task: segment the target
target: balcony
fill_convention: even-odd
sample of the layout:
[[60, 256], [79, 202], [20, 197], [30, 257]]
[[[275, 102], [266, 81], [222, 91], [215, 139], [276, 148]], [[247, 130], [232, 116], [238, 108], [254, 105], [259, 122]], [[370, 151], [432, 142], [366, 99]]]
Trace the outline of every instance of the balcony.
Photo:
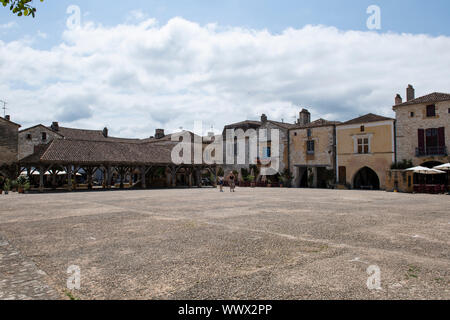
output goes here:
[[448, 156], [447, 149], [444, 145], [443, 147], [434, 147], [420, 148], [416, 148], [416, 157], [433, 156]]

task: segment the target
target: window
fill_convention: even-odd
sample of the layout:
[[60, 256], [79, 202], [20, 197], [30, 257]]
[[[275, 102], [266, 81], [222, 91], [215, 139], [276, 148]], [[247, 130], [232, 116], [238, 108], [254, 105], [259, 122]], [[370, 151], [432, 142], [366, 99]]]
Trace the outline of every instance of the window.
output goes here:
[[271, 147], [264, 147], [263, 150], [263, 155], [265, 159], [267, 159], [271, 157]]
[[27, 134], [26, 139], [28, 140], [32, 140], [32, 135], [31, 134]]
[[450, 108], [448, 108], [448, 112], [450, 115]]
[[436, 110], [435, 105], [428, 105], [426, 111], [427, 109], [427, 117], [435, 117], [436, 115]]
[[310, 155], [315, 153], [315, 141], [311, 140], [312, 141], [307, 141], [307, 154], [311, 154]]
[[[295, 131], [294, 136], [297, 136], [297, 132], [296, 133]], [[450, 109], [449, 110], [450, 112]]]
[[43, 141], [47, 140], [47, 133], [46, 132], [42, 132], [41, 137], [42, 137], [42, 141]]
[[307, 136], [308, 138], [312, 136], [312, 130], [311, 129], [307, 129]]
[[369, 152], [369, 139], [367, 138], [359, 138], [358, 141], [358, 154], [368, 154]]
[[360, 131], [363, 132], [365, 132], [365, 126], [364, 125], [360, 127]]
[[410, 112], [410, 117], [414, 117], [415, 115], [415, 113], [414, 112]]

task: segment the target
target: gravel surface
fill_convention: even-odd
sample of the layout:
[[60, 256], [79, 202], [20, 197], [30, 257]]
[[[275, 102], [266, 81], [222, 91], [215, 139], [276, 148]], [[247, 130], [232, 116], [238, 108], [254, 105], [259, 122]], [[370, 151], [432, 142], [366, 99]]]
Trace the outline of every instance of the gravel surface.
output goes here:
[[[193, 189], [62, 193], [61, 194], [0, 195], [0, 234], [27, 260], [35, 265], [45, 277], [46, 284], [57, 291], [61, 298], [98, 299], [450, 299], [450, 197], [446, 195], [419, 195], [379, 192], [269, 188], [260, 189], [238, 188], [236, 193], [220, 193], [215, 189]], [[77, 265], [81, 270], [81, 289], [67, 292], [67, 267]], [[372, 265], [380, 267], [381, 289], [369, 291], [367, 268]]]

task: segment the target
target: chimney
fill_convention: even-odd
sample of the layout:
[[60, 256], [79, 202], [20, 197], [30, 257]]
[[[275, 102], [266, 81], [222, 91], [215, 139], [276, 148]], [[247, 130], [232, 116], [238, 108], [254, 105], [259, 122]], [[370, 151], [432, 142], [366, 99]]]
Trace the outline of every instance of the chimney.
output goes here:
[[302, 109], [302, 110], [299, 115], [299, 117], [298, 124], [302, 125], [306, 125], [310, 123], [311, 121], [311, 116], [310, 112], [306, 109]]
[[10, 121], [10, 115], [5, 115], [5, 120]]
[[106, 139], [108, 136], [108, 129], [106, 126], [103, 130], [103, 135]]
[[57, 122], [53, 122], [51, 126], [51, 129], [54, 131], [59, 131], [59, 123]]
[[266, 123], [268, 119], [266, 115], [267, 114], [262, 114], [261, 118], [261, 122], [264, 123]]
[[165, 129], [156, 129], [155, 132], [155, 138], [158, 139], [164, 138], [165, 135], [164, 130]]
[[399, 95], [401, 94], [397, 94], [395, 98], [395, 105], [398, 105], [403, 103], [403, 100], [401, 96]]
[[407, 92], [407, 101], [409, 101], [415, 99], [415, 90], [413, 86], [412, 85], [408, 85]]

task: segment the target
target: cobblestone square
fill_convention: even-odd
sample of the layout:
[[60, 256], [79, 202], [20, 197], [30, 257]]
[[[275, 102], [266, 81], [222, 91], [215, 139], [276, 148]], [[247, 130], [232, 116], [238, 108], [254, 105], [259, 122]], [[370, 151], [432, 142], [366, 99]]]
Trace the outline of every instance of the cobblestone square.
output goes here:
[[[446, 195], [423, 195], [377, 192], [273, 188], [238, 188], [236, 193], [220, 193], [215, 189], [190, 189], [62, 193], [0, 196], [0, 299], [107, 299], [450, 299], [450, 197]], [[81, 271], [81, 290], [67, 291], [68, 268], [71, 264], [79, 266]], [[368, 290], [368, 266], [379, 266], [381, 279], [381, 290]]]

